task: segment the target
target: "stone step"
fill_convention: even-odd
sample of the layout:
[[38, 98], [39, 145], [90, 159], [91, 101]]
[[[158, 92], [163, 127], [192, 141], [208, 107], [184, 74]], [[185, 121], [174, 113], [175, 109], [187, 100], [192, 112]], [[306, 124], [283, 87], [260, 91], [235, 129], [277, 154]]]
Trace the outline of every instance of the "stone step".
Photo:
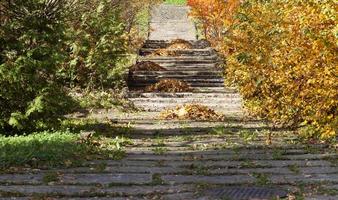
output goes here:
[[143, 77], [133, 76], [129, 78], [128, 82], [131, 84], [153, 84], [158, 82], [161, 80], [170, 78], [174, 78], [185, 82], [189, 84], [207, 84], [222, 83], [219, 85], [224, 85], [224, 79], [222, 78], [215, 78], [197, 77], [198, 78], [192, 77], [174, 77], [170, 76], [166, 77]]
[[[197, 161], [237, 161], [235, 160], [244, 161], [269, 160], [318, 160], [331, 158], [332, 159], [337, 159], [337, 155], [333, 154], [290, 154], [289, 156], [287, 151], [277, 150], [265, 153], [259, 151], [253, 150], [253, 152], [246, 152], [236, 154], [236, 153], [231, 154], [231, 153], [226, 154], [226, 152], [223, 154], [192, 155], [186, 154], [181, 155], [177, 154], [165, 155], [154, 155], [152, 151], [152, 153], [138, 154], [139, 153], [132, 154], [132, 150], [130, 153], [124, 160], [153, 161], [159, 160], [174, 161], [182, 161], [186, 160]], [[331, 173], [338, 173], [338, 168], [332, 167]], [[203, 144], [203, 141], [194, 143], [189, 141], [189, 145], [198, 144]], [[225, 139], [216, 142], [221, 143], [227, 141]], [[181, 145], [186, 145], [187, 142], [181, 142]], [[169, 147], [180, 147], [174, 144]], [[206, 142], [205, 144], [213, 143], [211, 142]], [[163, 140], [164, 145], [167, 144]], [[167, 145], [163, 147], [168, 147]]]
[[[88, 185], [91, 184], [97, 184], [108, 185], [113, 183], [130, 184], [148, 184], [152, 182], [152, 177], [148, 174], [96, 174], [66, 174], [60, 177], [60, 182], [67, 185], [82, 184], [84, 183]], [[10, 184], [43, 184], [43, 179], [45, 174], [41, 173], [39, 174], [0, 174], [0, 183], [3, 184], [7, 183]]]
[[[212, 83], [204, 82], [206, 83], [200, 82], [188, 82], [191, 87], [200, 87], [198, 88], [205, 87], [209, 88], [212, 87], [217, 87], [224, 88], [224, 83], [222, 82], [210, 82]], [[156, 83], [155, 81], [153, 82], [139, 82], [135, 83], [135, 82], [128, 83], [128, 86], [132, 88], [133, 89], [141, 89], [150, 85]]]
[[[165, 161], [161, 161], [161, 167], [169, 167], [182, 168], [186, 168], [193, 165], [198, 166], [202, 166], [209, 169], [217, 169], [221, 168], [236, 169], [241, 168], [244, 166], [250, 165], [250, 160], [246, 161], [209, 161], [201, 160], [191, 161], [187, 160], [181, 161], [171, 161], [173, 160], [168, 161], [164, 160]], [[255, 160], [251, 163], [253, 167], [267, 168], [276, 167], [287, 167], [291, 166], [304, 167], [333, 167], [329, 161], [323, 160]], [[97, 165], [104, 162], [107, 166], [122, 167], [131, 166], [146, 167], [159, 166], [157, 161], [130, 161], [126, 160], [118, 161], [114, 161], [108, 160], [110, 161], [90, 161], [86, 164], [93, 165]], [[1, 174], [0, 179], [1, 181]]]
[[[162, 176], [162, 178], [165, 182], [173, 184], [180, 184], [199, 183], [201, 182], [211, 184], [251, 184], [259, 182], [259, 178], [256, 178], [252, 173], [247, 175], [233, 175], [223, 176], [225, 175], [217, 176], [210, 176], [196, 175], [192, 176], [186, 175], [170, 175]], [[267, 181], [273, 184], [293, 184], [296, 182], [309, 183], [330, 182], [334, 183], [338, 182], [338, 174], [331, 175], [333, 174], [314, 174], [310, 176], [306, 175], [273, 175], [267, 176]]]
[[[234, 88], [225, 88], [224, 85], [221, 87], [192, 87], [193, 89], [193, 93], [201, 93], [205, 94], [212, 93], [227, 94], [238, 93], [236, 89]], [[130, 92], [132, 93], [139, 94], [144, 93], [143, 89], [145, 88], [141, 87], [133, 86], [135, 88], [130, 88]], [[154, 92], [154, 94], [160, 94], [158, 95], [165, 94], [178, 94], [185, 93], [187, 92], [171, 93], [164, 93], [158, 92], [160, 93]]]
[[[218, 67], [217, 63], [172, 63], [168, 62], [170, 63], [162, 63], [161, 66], [167, 68], [169, 70], [176, 67], [176, 68], [180, 68], [184, 67], [186, 68], [190, 67], [203, 68], [208, 68], [213, 70], [211, 71], [223, 71], [223, 69]], [[176, 70], [179, 71], [183, 71], [181, 70]]]
[[[146, 76], [146, 75], [157, 76], [164, 75], [183, 76], [220, 76], [222, 75], [222, 71], [192, 71], [174, 70], [170, 70], [166, 71], [136, 71], [131, 74], [139, 76], [143, 75]], [[169, 66], [168, 68], [170, 69]]]
[[[215, 54], [215, 52], [213, 49], [209, 48], [207, 49], [171, 49], [167, 49], [167, 51], [172, 52], [173, 52], [178, 56], [211, 56]], [[141, 50], [140, 48], [139, 55], [142, 56], [147, 56], [151, 54], [158, 49], [156, 49], [142, 48]]]
[[[198, 71], [202, 73], [207, 72], [207, 73], [216, 71], [216, 72], [220, 71], [218, 69], [211, 67], [194, 66], [193, 65], [189, 66], [181, 66], [173, 64], [172, 66], [165, 66], [162, 68], [165, 68], [167, 72], [168, 71], [183, 72], [187, 72], [189, 73], [191, 71]], [[161, 65], [163, 66], [163, 63], [156, 63]]]
[[145, 56], [139, 56], [140, 61], [141, 60], [145, 59], [154, 60], [164, 60], [177, 61], [175, 60], [182, 61], [204, 61], [202, 60], [209, 61], [216, 61], [220, 58], [217, 57], [219, 56], [213, 55], [209, 56]]
[[[96, 186], [76, 185], [48, 185], [50, 186], [42, 185], [38, 185], [34, 186], [30, 185], [21, 185], [17, 186], [0, 186], [0, 192], [6, 193], [21, 194], [25, 196], [63, 196], [69, 197], [67, 199], [72, 199], [75, 197], [82, 197], [81, 200], [87, 196], [96, 196], [87, 199], [96, 199], [101, 196], [103, 197], [108, 196], [133, 196], [148, 195], [157, 193], [166, 194], [175, 194], [188, 191], [194, 191], [194, 186], [192, 185], [163, 186], [161, 185], [146, 185], [140, 186], [134, 185], [133, 187], [127, 186], [122, 186], [114, 185], [114, 187], [104, 187], [106, 188]], [[39, 198], [31, 198], [34, 199], [41, 199]], [[113, 199], [111, 197], [106, 199]], [[124, 197], [123, 199], [128, 199]]]
[[221, 105], [212, 103], [199, 102], [195, 102], [175, 103], [177, 102], [169, 103], [165, 103], [165, 104], [161, 102], [160, 103], [154, 102], [150, 103], [146, 102], [134, 102], [135, 106], [139, 107], [146, 111], [162, 111], [166, 109], [176, 108], [177, 106], [189, 103], [198, 103], [208, 107], [216, 111], [223, 111], [227, 112], [231, 111], [234, 112], [238, 112], [242, 110], [242, 104], [240, 103], [234, 103]]
[[[195, 166], [195, 169], [189, 169], [189, 167], [185, 168], [163, 167], [159, 166], [147, 167], [140, 166], [140, 167], [135, 166], [117, 167], [109, 167], [109, 166], [104, 169], [99, 173], [135, 173], [146, 174], [150, 173], [171, 174], [171, 175], [175, 174], [179, 175], [180, 174], [196, 174], [199, 167], [202, 172], [200, 173], [206, 173], [209, 175], [226, 175], [258, 173], [267, 174], [298, 174], [296, 173], [303, 174], [333, 174], [338, 173], [337, 169], [334, 167], [298, 167], [296, 172], [291, 170], [287, 167], [280, 167], [262, 168], [258, 167], [246, 168], [227, 168], [207, 169], [202, 167], [204, 166]], [[98, 170], [94, 167], [81, 167], [79, 168], [68, 169], [60, 171], [63, 173], [94, 173]]]
[[242, 104], [242, 99], [240, 98], [214, 98], [212, 99], [212, 103], [210, 103], [210, 99], [206, 98], [196, 98], [192, 97], [180, 98], [167, 98], [163, 97], [151, 98], [144, 98], [140, 97], [142, 98], [129, 98], [129, 100], [136, 104], [142, 104], [151, 103], [149, 104], [155, 103], [159, 103], [166, 104], [166, 105], [175, 103], [176, 104], [183, 104], [192, 103], [207, 104], [211, 105], [214, 104], [216, 105], [221, 104], [227, 104], [227, 106], [232, 105]]
[[157, 81], [163, 79], [171, 79], [188, 80], [200, 80], [203, 82], [207, 81], [208, 80], [224, 80], [222, 76], [218, 75], [190, 75], [172, 74], [163, 74], [159, 75], [145, 74], [147, 75], [136, 73], [134, 73], [128, 77], [129, 79], [129, 81], [140, 81], [138, 80], [144, 81], [142, 80], [151, 81]]
[[129, 98], [136, 98], [140, 97], [147, 98], [156, 98], [160, 97], [165, 98], [241, 98], [241, 95], [238, 93], [193, 93], [189, 92], [181, 93], [144, 93], [140, 92], [140, 93], [135, 92], [131, 92], [129, 95]]
[[210, 57], [204, 56], [206, 57], [139, 57], [138, 61], [151, 61], [157, 63], [161, 65], [164, 63], [179, 64], [197, 64], [195, 63], [202, 64], [214, 64], [218, 63], [217, 57]]
[[[149, 40], [145, 41], [145, 42], [143, 46], [143, 48], [149, 48], [156, 49], [163, 48], [167, 48], [171, 42], [172, 41], [158, 40]], [[189, 42], [191, 43], [194, 49], [202, 49], [207, 47], [201, 47], [199, 44], [200, 41], [196, 41], [190, 40]], [[210, 46], [209, 44], [208, 46]]]

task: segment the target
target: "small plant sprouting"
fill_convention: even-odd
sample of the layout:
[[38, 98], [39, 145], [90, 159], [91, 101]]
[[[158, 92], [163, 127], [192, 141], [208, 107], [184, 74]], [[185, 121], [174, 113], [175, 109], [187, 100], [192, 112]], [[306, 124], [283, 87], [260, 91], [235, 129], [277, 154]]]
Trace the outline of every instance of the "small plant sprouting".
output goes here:
[[59, 180], [59, 174], [56, 172], [49, 172], [45, 174], [44, 175], [42, 179], [43, 183], [47, 184], [53, 182], [58, 182]]
[[270, 182], [269, 176], [267, 174], [257, 173], [256, 173], [251, 174], [256, 178], [256, 184], [262, 186], [268, 185]]
[[150, 184], [155, 185], [163, 185], [164, 184], [164, 180], [161, 178], [161, 174], [155, 173], [152, 175], [152, 183]]
[[296, 173], [294, 174], [299, 174], [300, 172], [299, 166], [295, 165], [289, 165], [288, 168], [290, 171]]
[[153, 152], [157, 155], [162, 155], [166, 153], [167, 151], [168, 153], [168, 149], [164, 147], [155, 147], [153, 150]]

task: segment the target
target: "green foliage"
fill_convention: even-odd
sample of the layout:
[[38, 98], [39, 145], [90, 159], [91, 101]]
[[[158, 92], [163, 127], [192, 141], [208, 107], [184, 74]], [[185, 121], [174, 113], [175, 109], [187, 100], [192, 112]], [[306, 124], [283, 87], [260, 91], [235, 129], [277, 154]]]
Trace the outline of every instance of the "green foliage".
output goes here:
[[[129, 1], [93, 0], [66, 1], [62, 0], [38, 0], [16, 1], [0, 1], [1, 14], [0, 41], [0, 105], [2, 109], [0, 115], [0, 131], [7, 134], [39, 131], [57, 127], [63, 115], [72, 109], [78, 107], [71, 97], [67, 95], [66, 89], [70, 87], [97, 89], [108, 88], [115, 88], [124, 84], [124, 74], [130, 51], [139, 40], [138, 33], [134, 27], [143, 23], [141, 19], [146, 19], [146, 11], [155, 1], [148, 0], [144, 2], [136, 0]], [[109, 103], [109, 96], [103, 96], [99, 103], [101, 107], [107, 107], [106, 103], [114, 105], [115, 101]]]
[[0, 59], [0, 105], [1, 109], [0, 118], [0, 130], [5, 128], [5, 131], [18, 130], [25, 130], [29, 131], [47, 127], [49, 123], [67, 110], [69, 100], [66, 96], [61, 86], [55, 83], [55, 75], [59, 64], [63, 62], [65, 55], [62, 51], [64, 43], [60, 42], [64, 40], [65, 25], [64, 24], [64, 10], [67, 5], [60, 1], [58, 7], [52, 9], [47, 1], [31, 0], [17, 2], [13, 4], [3, 2], [5, 20], [2, 23], [0, 34], [0, 44], [1, 48]]
[[60, 76], [72, 86], [89, 87], [101, 87], [114, 85], [115, 81], [121, 77], [115, 77], [110, 73], [125, 56], [127, 49], [126, 37], [124, 24], [121, 17], [120, 9], [116, 4], [113, 8], [111, 0], [93, 0], [81, 0], [77, 5], [73, 12], [73, 14], [70, 18], [70, 22], [67, 31], [67, 35], [69, 38], [68, 45], [71, 51], [69, 60], [59, 71]]

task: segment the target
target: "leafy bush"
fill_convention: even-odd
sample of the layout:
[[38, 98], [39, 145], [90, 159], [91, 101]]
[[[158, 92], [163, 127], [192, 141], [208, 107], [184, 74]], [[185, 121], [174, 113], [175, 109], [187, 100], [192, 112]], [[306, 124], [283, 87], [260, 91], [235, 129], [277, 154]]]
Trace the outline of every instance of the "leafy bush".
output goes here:
[[126, 55], [134, 44], [131, 40], [135, 34], [134, 27], [138, 23], [136, 18], [139, 11], [149, 6], [153, 1], [142, 2], [137, 0], [130, 1], [100, 0], [85, 0], [75, 1], [53, 0], [38, 0], [16, 1], [11, 0], [0, 2], [1, 13], [0, 44], [0, 105], [2, 109], [0, 115], [0, 130], [4, 132], [17, 131], [29, 132], [53, 127], [58, 124], [59, 118], [74, 106], [72, 99], [66, 95], [65, 87], [88, 87], [93, 88], [114, 87], [123, 82], [123, 73], [125, 69], [121, 63], [127, 57]]
[[122, 20], [120, 11], [118, 5], [110, 0], [81, 0], [73, 10], [73, 14], [70, 18], [70, 22], [67, 31], [69, 39], [68, 44], [71, 51], [69, 61], [60, 69], [59, 73], [63, 81], [68, 81], [71, 86], [90, 87], [113, 86], [115, 80], [121, 77], [113, 77], [110, 73], [125, 56], [127, 49], [126, 34], [124, 33], [125, 25]]
[[219, 45], [223, 40], [224, 34], [229, 26], [234, 23], [233, 16], [240, 3], [240, 0], [226, 0], [228, 1], [220, 0], [187, 0], [188, 5], [192, 7], [191, 15], [196, 18], [201, 26], [205, 38], [212, 42], [214, 46]]
[[338, 98], [337, 65], [337, 23], [336, 6], [334, 2], [329, 0], [319, 1], [313, 0], [304, 1], [300, 0], [270, 0], [266, 1], [256, 0], [246, 0], [236, 12], [235, 18], [225, 27], [227, 31], [224, 39], [219, 45], [223, 53], [228, 57], [227, 61], [226, 74], [229, 82], [237, 84], [249, 107], [258, 115], [271, 120], [276, 123], [291, 125], [310, 126], [312, 131], [307, 133], [313, 137], [318, 137], [325, 139], [336, 136], [338, 124], [337, 115]]
[[33, 129], [45, 128], [50, 123], [54, 123], [54, 119], [61, 115], [66, 110], [69, 101], [60, 85], [56, 84], [55, 77], [59, 64], [63, 62], [65, 55], [62, 50], [64, 43], [59, 41], [64, 41], [65, 34], [64, 16], [67, 4], [63, 1], [56, 1], [55, 7], [52, 6], [52, 1], [28, 0], [26, 1], [2, 1], [1, 6], [4, 12], [0, 32], [0, 44], [1, 48], [0, 59], [0, 105], [1, 109], [0, 118], [0, 130], [5, 128], [5, 131], [18, 130], [25, 130], [30, 131]]

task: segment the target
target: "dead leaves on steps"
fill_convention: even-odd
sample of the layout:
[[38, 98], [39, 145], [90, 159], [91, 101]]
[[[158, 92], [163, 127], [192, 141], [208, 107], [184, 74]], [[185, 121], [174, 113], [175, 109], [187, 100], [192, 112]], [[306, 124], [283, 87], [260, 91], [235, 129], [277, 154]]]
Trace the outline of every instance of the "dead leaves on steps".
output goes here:
[[161, 80], [157, 83], [149, 86], [145, 88], [145, 91], [148, 92], [171, 92], [169, 93], [176, 92], [192, 92], [192, 88], [186, 82], [174, 79], [165, 79]]
[[160, 113], [160, 118], [163, 119], [169, 120], [173, 119], [182, 120], [188, 120], [209, 121], [224, 121], [224, 115], [217, 113], [212, 109], [206, 106], [198, 104], [188, 104], [181, 106], [177, 106], [177, 107], [173, 109], [169, 109], [165, 110]]
[[149, 61], [141, 61], [143, 62], [139, 62], [134, 65], [130, 68], [130, 72], [141, 71], [165, 71], [167, 70], [163, 67], [153, 62]]
[[193, 47], [193, 45], [188, 41], [180, 39], [175, 39], [177, 40], [173, 40], [169, 45], [167, 48], [168, 49], [181, 49], [179, 50], [185, 49], [183, 50], [192, 49]]
[[159, 49], [150, 54], [149, 56], [177, 56], [177, 53], [174, 51], [177, 50], [183, 50], [192, 49], [193, 47], [193, 45], [188, 41], [187, 41], [180, 39], [176, 39], [171, 42], [167, 48], [165, 48]]

